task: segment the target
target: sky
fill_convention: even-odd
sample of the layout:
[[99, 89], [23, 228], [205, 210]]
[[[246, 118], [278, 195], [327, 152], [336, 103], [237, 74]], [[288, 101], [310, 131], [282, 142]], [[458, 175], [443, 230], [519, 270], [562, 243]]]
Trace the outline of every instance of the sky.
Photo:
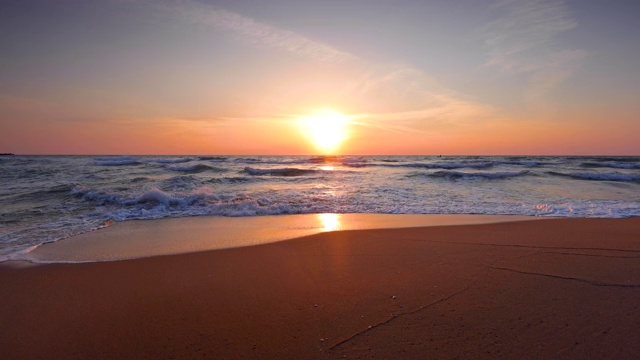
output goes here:
[[332, 0], [316, 1], [294, 0], [113, 0], [51, 1], [18, 0], [3, 2], [0, 24], [0, 151], [26, 154], [279, 154], [552, 155], [640, 155], [640, 22], [640, 2], [617, 0], [495, 0]]

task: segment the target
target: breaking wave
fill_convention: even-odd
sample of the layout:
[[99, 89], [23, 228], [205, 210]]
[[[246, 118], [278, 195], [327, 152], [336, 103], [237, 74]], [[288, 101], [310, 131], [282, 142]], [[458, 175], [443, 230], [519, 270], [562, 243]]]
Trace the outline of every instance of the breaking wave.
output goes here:
[[304, 176], [317, 173], [319, 170], [308, 169], [290, 168], [285, 168], [263, 169], [258, 169], [249, 167], [245, 167], [243, 171], [251, 175], [256, 176], [262, 176], [266, 175], [277, 176]]
[[302, 201], [281, 201], [261, 196], [252, 197], [244, 195], [227, 193], [217, 193], [211, 188], [199, 188], [187, 193], [177, 194], [166, 192], [157, 188], [152, 188], [138, 195], [123, 195], [84, 189], [74, 189], [75, 196], [95, 205], [108, 206], [108, 210], [104, 215], [116, 221], [121, 221], [135, 219], [150, 219], [170, 217], [210, 215], [229, 216], [246, 216], [290, 214], [326, 210], [322, 208], [315, 209]]
[[243, 216], [312, 213], [457, 213], [547, 215], [574, 217], [627, 217], [640, 215], [640, 157], [488, 156], [272, 156], [242, 155], [238, 156], [160, 155], [140, 156], [119, 155], [115, 156], [22, 156], [3, 159], [0, 165], [0, 257], [23, 251], [39, 244], [95, 229], [110, 221], [206, 215]]
[[580, 164], [581, 167], [590, 168], [603, 168], [626, 169], [640, 169], [640, 163], [632, 162], [605, 161], [607, 162], [584, 162]]
[[493, 180], [502, 179], [513, 178], [529, 174], [529, 171], [511, 172], [469, 172], [451, 171], [444, 170], [431, 173], [417, 173], [406, 175], [410, 177], [419, 176], [423, 176], [435, 178], [443, 178], [449, 180], [472, 179]]
[[228, 158], [220, 156], [201, 156], [197, 159], [204, 161], [226, 161]]
[[227, 171], [227, 169], [200, 164], [194, 164], [196, 165], [182, 166], [168, 166], [167, 169], [173, 171], [187, 173], [200, 173], [209, 171], [212, 172], [223, 172]]
[[550, 171], [545, 173], [549, 174], [547, 175], [557, 176], [581, 180], [602, 181], [630, 182], [640, 182], [640, 174], [628, 174], [616, 172], [610, 173], [566, 173]]
[[137, 165], [141, 164], [139, 160], [131, 157], [121, 157], [113, 158], [108, 157], [104, 158], [96, 158], [95, 166], [124, 166]]
[[458, 163], [452, 162], [440, 162], [436, 163], [419, 163], [397, 164], [392, 163], [376, 164], [376, 166], [387, 167], [415, 168], [430, 169], [442, 169], [447, 170], [468, 168], [471, 169], [486, 169], [490, 168], [494, 166], [494, 162], [462, 162]]
[[190, 162], [192, 160], [188, 158], [171, 158], [165, 159], [161, 158], [159, 159], [152, 159], [148, 161], [150, 162], [162, 164], [173, 164]]

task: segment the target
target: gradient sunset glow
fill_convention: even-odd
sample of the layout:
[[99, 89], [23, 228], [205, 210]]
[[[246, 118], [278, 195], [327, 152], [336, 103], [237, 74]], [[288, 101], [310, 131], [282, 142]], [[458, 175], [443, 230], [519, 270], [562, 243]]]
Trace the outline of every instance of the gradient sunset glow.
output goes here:
[[640, 90], [640, 46], [637, 40], [639, 3], [626, 2], [532, 0], [490, 1], [325, 1], [281, 0], [199, 1], [92, 0], [86, 1], [20, 1], [5, 5], [0, 17], [2, 57], [0, 75], [0, 151], [24, 154], [518, 154], [640, 154], [640, 102], [636, 101]]

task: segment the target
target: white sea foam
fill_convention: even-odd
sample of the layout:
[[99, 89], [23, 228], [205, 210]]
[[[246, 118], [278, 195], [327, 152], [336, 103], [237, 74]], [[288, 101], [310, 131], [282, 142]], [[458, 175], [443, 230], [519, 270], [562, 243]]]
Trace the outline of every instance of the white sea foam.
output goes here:
[[176, 166], [167, 166], [166, 169], [173, 171], [191, 173], [198, 173], [207, 171], [220, 172], [226, 171], [226, 169], [218, 167], [211, 166], [203, 164], [192, 164], [194, 165]]
[[601, 161], [599, 162], [585, 162], [581, 164], [582, 167], [589, 168], [604, 168], [625, 169], [640, 169], [640, 162], [631, 162], [625, 161], [627, 162], [615, 161]]
[[183, 204], [183, 199], [176, 198], [171, 196], [164, 192], [158, 189], [153, 189], [148, 191], [139, 197], [138, 200], [139, 203], [156, 203], [166, 205], [176, 205]]
[[141, 163], [138, 159], [131, 157], [104, 157], [100, 158], [96, 158], [95, 166], [118, 166], [137, 165]]
[[285, 176], [303, 176], [313, 174], [318, 172], [318, 170], [311, 169], [289, 168], [278, 168], [264, 169], [260, 169], [249, 167], [245, 167], [243, 171], [251, 175], [262, 175]]
[[618, 173], [620, 172], [606, 173], [567, 173], [551, 171], [547, 174], [565, 177], [583, 180], [606, 181], [629, 182], [640, 182], [640, 174]]
[[19, 157], [0, 162], [0, 260], [38, 244], [92, 230], [110, 221], [210, 215], [231, 216], [249, 216], [322, 213], [493, 214], [582, 217], [619, 217], [640, 216], [640, 158], [576, 157], [437, 157], [415, 156], [281, 156], [170, 156], [108, 156], [104, 157]]
[[441, 178], [449, 180], [496, 180], [512, 178], [523, 176], [529, 174], [530, 172], [526, 170], [514, 172], [466, 172], [460, 171], [438, 170], [440, 171], [426, 172], [412, 172], [406, 175], [409, 178], [416, 177], [437, 178]]
[[150, 162], [162, 164], [173, 164], [190, 162], [192, 160], [189, 158], [159, 158], [157, 159], [153, 159], [147, 160]]
[[492, 162], [428, 162], [424, 163], [388, 163], [376, 164], [376, 166], [393, 167], [417, 168], [430, 169], [461, 169], [465, 168], [476, 169], [485, 169], [493, 167], [496, 164]]

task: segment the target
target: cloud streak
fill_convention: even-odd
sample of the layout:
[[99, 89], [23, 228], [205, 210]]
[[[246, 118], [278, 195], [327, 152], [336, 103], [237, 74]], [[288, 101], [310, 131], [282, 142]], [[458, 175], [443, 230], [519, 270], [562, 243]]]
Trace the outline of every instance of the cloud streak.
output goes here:
[[[291, 31], [276, 27], [239, 14], [191, 1], [166, 2], [162, 5], [148, 3], [159, 7], [172, 16], [192, 25], [216, 28], [238, 35], [256, 45], [280, 50], [315, 62], [336, 65], [351, 69], [351, 74], [355, 80], [341, 91], [343, 98], [363, 99], [378, 98], [388, 100], [398, 98], [405, 108], [379, 116], [370, 113], [367, 123], [380, 122], [382, 126], [394, 127], [391, 122], [413, 122], [412, 127], [419, 129], [428, 129], [430, 120], [444, 122], [442, 114], [447, 114], [449, 121], [453, 124], [459, 119], [486, 113], [489, 106], [465, 100], [452, 90], [440, 85], [430, 76], [423, 71], [410, 65], [398, 64], [375, 63], [348, 52], [340, 50], [332, 46]], [[363, 119], [363, 114], [358, 116]]]
[[210, 6], [190, 1], [166, 4], [164, 8], [188, 22], [197, 25], [212, 26], [239, 34], [249, 39], [256, 44], [283, 50], [296, 55], [327, 63], [341, 63], [356, 60], [356, 57], [346, 52], [341, 51], [333, 47], [288, 30], [284, 30], [239, 14], [224, 10], [214, 8]]
[[559, 44], [558, 35], [576, 27], [578, 23], [573, 19], [565, 2], [561, 0], [506, 0], [493, 4], [492, 9], [501, 14], [500, 18], [487, 24], [482, 30], [484, 37], [484, 44], [488, 52], [487, 59], [485, 66], [495, 67], [506, 73], [524, 73], [530, 75], [529, 88], [525, 95], [529, 103], [533, 105], [541, 103], [546, 94], [574, 74], [581, 65], [587, 55], [586, 51], [579, 49], [565, 49]]
[[353, 116], [354, 124], [367, 127], [373, 127], [385, 130], [404, 132], [415, 132], [417, 128], [407, 125], [419, 121], [429, 121], [429, 128], [418, 129], [418, 131], [427, 131], [449, 126], [451, 118], [459, 119], [456, 125], [460, 125], [478, 122], [493, 116], [499, 111], [494, 107], [469, 101], [456, 97], [441, 94], [434, 99], [436, 103], [432, 106], [419, 110], [388, 113], [366, 114], [357, 114]]

